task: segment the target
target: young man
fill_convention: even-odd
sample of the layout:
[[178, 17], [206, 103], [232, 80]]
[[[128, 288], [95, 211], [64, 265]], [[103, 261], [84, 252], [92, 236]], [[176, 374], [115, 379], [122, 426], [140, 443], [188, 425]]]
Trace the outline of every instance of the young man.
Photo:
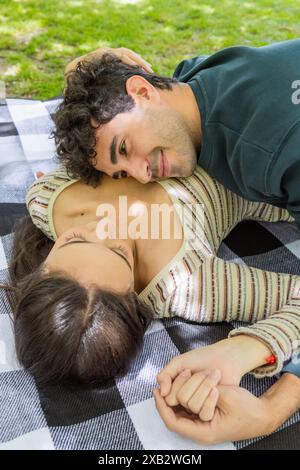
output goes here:
[[60, 158], [70, 170], [87, 179], [87, 163], [96, 180], [97, 171], [116, 177], [132, 176], [145, 184], [155, 178], [191, 175], [197, 163], [226, 187], [247, 199], [266, 202], [288, 209], [300, 227], [300, 40], [296, 39], [261, 47], [234, 46], [224, 49], [210, 56], [202, 56], [181, 62], [176, 68], [173, 78], [159, 77], [140, 68], [135, 69], [121, 62], [97, 57], [86, 66], [81, 66], [73, 73], [68, 73], [65, 99], [56, 116], [56, 141]]

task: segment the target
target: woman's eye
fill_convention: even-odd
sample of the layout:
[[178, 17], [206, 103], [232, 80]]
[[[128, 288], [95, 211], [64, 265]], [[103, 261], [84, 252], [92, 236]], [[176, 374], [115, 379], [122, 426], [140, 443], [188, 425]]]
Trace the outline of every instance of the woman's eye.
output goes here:
[[127, 258], [128, 256], [126, 250], [121, 246], [117, 246], [111, 249], [119, 251]]
[[71, 236], [67, 237], [66, 236], [66, 241], [69, 241], [75, 238], [78, 238], [82, 240], [86, 241], [86, 238], [82, 236], [83, 235], [77, 233], [73, 233]]

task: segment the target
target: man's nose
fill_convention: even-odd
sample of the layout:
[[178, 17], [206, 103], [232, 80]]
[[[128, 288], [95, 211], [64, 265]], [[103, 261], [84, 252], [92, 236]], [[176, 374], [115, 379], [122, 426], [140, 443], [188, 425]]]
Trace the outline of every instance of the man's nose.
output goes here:
[[143, 184], [150, 182], [152, 175], [150, 165], [147, 159], [142, 160], [144, 161], [136, 161], [131, 163], [131, 166], [128, 172], [129, 172], [130, 176], [131, 176]]

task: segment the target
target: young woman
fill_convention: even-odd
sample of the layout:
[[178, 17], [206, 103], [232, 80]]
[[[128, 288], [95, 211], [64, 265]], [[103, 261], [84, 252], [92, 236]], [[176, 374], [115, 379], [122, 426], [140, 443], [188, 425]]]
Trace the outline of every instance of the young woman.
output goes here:
[[[241, 320], [253, 324], [232, 331], [229, 338], [209, 347], [210, 353], [203, 348], [203, 367], [222, 369], [222, 384], [238, 384], [243, 374], [252, 370], [259, 377], [276, 374], [292, 355], [294, 342], [298, 340], [300, 328], [299, 276], [268, 272], [219, 259], [216, 255], [220, 243], [237, 223], [245, 219], [254, 219], [268, 221], [289, 221], [293, 220], [285, 210], [265, 204], [247, 201], [224, 188], [199, 167], [192, 176], [185, 178], [173, 178], [143, 185], [132, 179], [114, 180], [104, 175], [100, 185], [91, 187], [79, 179], [72, 179], [60, 165], [56, 170], [41, 177], [28, 189], [26, 201], [29, 214], [16, 227], [10, 270], [14, 317], [16, 347], [19, 360], [41, 381], [62, 382], [75, 381], [88, 384], [103, 382], [125, 373], [141, 345], [145, 330], [152, 319], [178, 315], [188, 320], [207, 322]], [[158, 204], [171, 213], [171, 229], [167, 237], [165, 227], [152, 215]], [[128, 214], [124, 209], [125, 196]], [[268, 361], [272, 354], [276, 361]]]

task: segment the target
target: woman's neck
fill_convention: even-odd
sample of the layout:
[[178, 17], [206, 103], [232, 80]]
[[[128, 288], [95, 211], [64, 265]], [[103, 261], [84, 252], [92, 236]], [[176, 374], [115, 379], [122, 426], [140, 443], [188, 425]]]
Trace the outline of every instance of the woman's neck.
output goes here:
[[[155, 182], [144, 185], [131, 178], [127, 178], [123, 180], [114, 180], [104, 174], [101, 184], [96, 189], [79, 181], [66, 188], [58, 197], [53, 208], [53, 220], [58, 237], [65, 231], [77, 225], [82, 225], [97, 220], [101, 211], [110, 207], [115, 214], [115, 230], [118, 238], [123, 238], [125, 230], [128, 243], [134, 255], [135, 267], [135, 292], [140, 292], [151, 280], [175, 255], [182, 245], [183, 235], [181, 224], [178, 216], [174, 210], [173, 229], [166, 238], [161, 227], [153, 227], [153, 210], [162, 204], [169, 209], [173, 207], [172, 202], [166, 190], [159, 184]], [[181, 234], [181, 239], [175, 239], [174, 232]], [[160, 217], [159, 224], [161, 224], [164, 217]]]

